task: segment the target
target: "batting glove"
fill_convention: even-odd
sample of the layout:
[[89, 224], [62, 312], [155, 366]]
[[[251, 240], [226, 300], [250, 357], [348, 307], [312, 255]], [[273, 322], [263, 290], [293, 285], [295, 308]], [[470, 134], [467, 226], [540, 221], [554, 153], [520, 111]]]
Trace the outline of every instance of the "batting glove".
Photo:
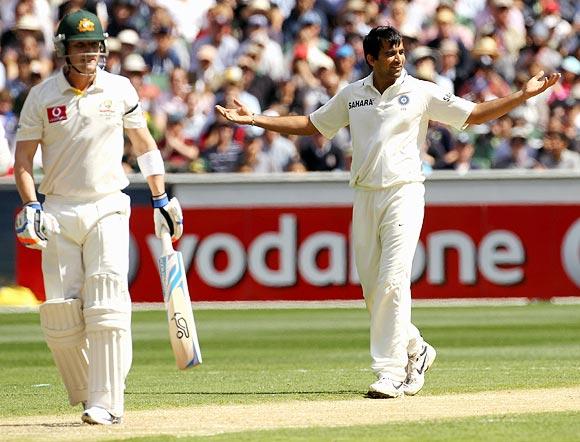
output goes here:
[[15, 219], [15, 229], [17, 237], [20, 243], [29, 248], [34, 249], [42, 249], [46, 248], [50, 235], [60, 233], [60, 228], [58, 222], [54, 216], [45, 212], [39, 202], [29, 202], [20, 210]]
[[170, 233], [173, 242], [177, 241], [182, 236], [183, 230], [183, 218], [181, 206], [175, 196], [170, 200], [165, 192], [164, 194], [152, 197], [152, 203], [154, 210], [154, 215], [155, 233], [158, 238], [161, 238], [162, 227], [165, 227]]

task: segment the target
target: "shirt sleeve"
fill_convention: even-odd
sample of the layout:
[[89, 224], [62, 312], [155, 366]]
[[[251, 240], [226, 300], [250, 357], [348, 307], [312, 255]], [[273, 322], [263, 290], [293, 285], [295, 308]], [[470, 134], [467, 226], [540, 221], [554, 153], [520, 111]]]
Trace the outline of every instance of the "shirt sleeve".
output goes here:
[[310, 119], [319, 132], [328, 139], [332, 139], [338, 131], [349, 124], [349, 118], [348, 109], [343, 92], [348, 88], [343, 88], [338, 94], [333, 97], [325, 104], [314, 112], [310, 114]]
[[123, 117], [123, 126], [130, 129], [146, 127], [147, 125], [139, 99], [137, 92], [128, 79], [125, 79], [126, 83], [123, 88], [125, 93], [124, 100], [124, 107], [125, 109]]
[[429, 84], [429, 101], [427, 109], [430, 120], [438, 121], [449, 125], [459, 130], [465, 127], [465, 122], [473, 110], [476, 104], [472, 102], [459, 97], [445, 90], [434, 84]]
[[44, 122], [41, 112], [41, 107], [38, 102], [37, 95], [34, 89], [32, 89], [26, 99], [19, 117], [16, 136], [16, 141], [39, 140], [42, 138]]

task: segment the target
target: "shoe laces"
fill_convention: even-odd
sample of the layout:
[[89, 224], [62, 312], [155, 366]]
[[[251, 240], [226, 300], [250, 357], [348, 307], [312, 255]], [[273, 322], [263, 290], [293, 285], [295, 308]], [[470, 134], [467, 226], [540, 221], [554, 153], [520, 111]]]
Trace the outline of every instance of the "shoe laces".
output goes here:
[[414, 354], [409, 356], [407, 368], [407, 378], [406, 383], [408, 383], [415, 378], [415, 373], [418, 372], [420, 366], [423, 358], [426, 356], [426, 348], [424, 345], [421, 350]]

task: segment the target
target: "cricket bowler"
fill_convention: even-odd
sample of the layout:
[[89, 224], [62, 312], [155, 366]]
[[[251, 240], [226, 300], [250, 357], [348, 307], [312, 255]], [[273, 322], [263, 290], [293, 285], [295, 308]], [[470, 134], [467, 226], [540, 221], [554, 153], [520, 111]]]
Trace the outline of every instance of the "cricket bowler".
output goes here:
[[405, 71], [405, 51], [400, 33], [394, 27], [382, 26], [371, 30], [363, 41], [365, 60], [372, 70], [370, 75], [345, 87], [323, 106], [308, 116], [289, 116], [275, 117], [253, 114], [238, 101], [236, 110], [217, 106], [217, 111], [228, 120], [240, 124], [254, 125], [273, 131], [298, 135], [311, 135], [319, 133], [330, 139], [343, 127], [350, 125], [353, 148], [350, 184], [355, 190], [352, 224], [356, 264], [370, 318], [370, 350], [373, 370], [378, 380], [370, 385], [368, 396], [375, 398], [394, 398], [404, 395], [415, 395], [423, 388], [425, 373], [435, 360], [436, 352], [423, 338], [411, 321], [411, 267], [424, 216], [424, 178], [420, 157], [420, 148], [425, 142], [429, 121], [434, 120], [450, 125], [459, 130], [471, 124], [480, 124], [504, 115], [528, 99], [541, 93], [558, 81], [560, 74], [555, 73], [545, 77], [541, 71], [526, 83], [521, 90], [508, 96], [477, 104], [448, 93], [435, 84], [412, 77]]
[[[15, 227], [18, 240], [27, 247], [41, 250], [46, 302], [40, 306], [41, 327], [67, 391], [70, 405], [83, 405], [82, 422], [107, 425], [120, 423], [124, 413], [125, 380], [132, 362], [131, 307], [127, 277], [128, 270], [130, 198], [120, 191], [129, 184], [121, 164], [125, 131], [131, 142], [141, 170], [151, 190], [156, 235], [160, 237], [162, 229], [168, 229], [174, 242], [182, 235], [182, 211], [176, 198], [169, 200], [165, 192], [163, 160], [147, 128], [137, 93], [128, 79], [102, 70], [107, 53], [106, 36], [96, 15], [83, 10], [65, 16], [59, 24], [54, 38], [57, 55], [65, 60], [63, 68], [54, 75], [32, 88], [24, 104], [19, 121], [15, 159], [15, 179], [23, 205], [16, 217]], [[44, 175], [38, 191], [46, 196], [43, 206], [38, 201], [32, 174], [32, 160], [39, 144], [41, 147]]]

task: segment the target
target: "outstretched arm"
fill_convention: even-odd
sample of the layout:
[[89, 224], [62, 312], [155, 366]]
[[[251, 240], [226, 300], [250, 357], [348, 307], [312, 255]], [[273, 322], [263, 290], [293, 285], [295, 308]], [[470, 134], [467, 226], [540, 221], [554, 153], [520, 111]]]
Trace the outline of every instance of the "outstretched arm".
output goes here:
[[521, 90], [509, 95], [509, 96], [488, 101], [477, 104], [466, 121], [466, 124], [481, 124], [500, 117], [506, 114], [523, 103], [530, 98], [539, 94], [555, 84], [559, 79], [562, 74], [554, 73], [547, 77], [543, 78], [544, 72], [540, 70], [537, 75], [531, 78]]
[[254, 114], [241, 103], [237, 100], [233, 100], [238, 108], [230, 109], [217, 105], [216, 111], [229, 121], [237, 124], [254, 125], [272, 131], [286, 134], [299, 135], [313, 135], [319, 132], [307, 116], [282, 116], [278, 117], [259, 115]]

